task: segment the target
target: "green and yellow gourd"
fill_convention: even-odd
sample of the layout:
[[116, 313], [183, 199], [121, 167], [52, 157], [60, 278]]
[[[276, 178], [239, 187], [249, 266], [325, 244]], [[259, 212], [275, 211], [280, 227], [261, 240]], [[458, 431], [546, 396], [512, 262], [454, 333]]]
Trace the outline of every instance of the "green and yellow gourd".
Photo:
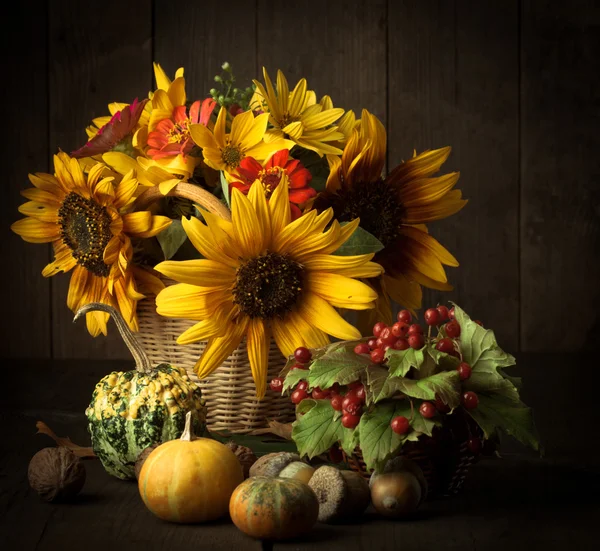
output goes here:
[[91, 303], [82, 307], [76, 314], [74, 321], [94, 310], [107, 312], [111, 315], [120, 333], [136, 362], [136, 370], [124, 372], [112, 372], [97, 383], [89, 406], [86, 411], [93, 449], [108, 473], [122, 479], [135, 478], [135, 462], [142, 451], [153, 445], [180, 438], [184, 430], [187, 411], [191, 412], [195, 434], [202, 434], [205, 427], [206, 409], [202, 400], [200, 388], [191, 381], [184, 370], [166, 363], [153, 367], [148, 356], [127, 325], [120, 313], [108, 304]]

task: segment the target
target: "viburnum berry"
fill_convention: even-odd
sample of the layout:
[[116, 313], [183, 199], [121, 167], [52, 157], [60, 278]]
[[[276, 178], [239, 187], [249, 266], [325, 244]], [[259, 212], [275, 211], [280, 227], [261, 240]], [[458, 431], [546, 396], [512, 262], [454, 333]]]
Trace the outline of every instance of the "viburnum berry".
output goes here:
[[411, 314], [408, 310], [404, 309], [398, 312], [397, 317], [398, 322], [403, 322], [409, 324], [412, 322], [412, 316]]
[[454, 349], [453, 341], [451, 339], [447, 338], [443, 338], [438, 341], [436, 345], [436, 349], [441, 352], [448, 353], [452, 352]]
[[308, 382], [306, 381], [300, 381], [296, 386], [295, 390], [307, 390], [308, 386]]
[[385, 351], [381, 348], [376, 348], [370, 352], [370, 357], [372, 362], [378, 364], [382, 364], [385, 360]]
[[295, 390], [291, 395], [291, 399], [292, 403], [297, 405], [298, 404], [308, 396], [306, 390]]
[[471, 376], [472, 370], [471, 366], [467, 363], [466, 362], [462, 362], [458, 365], [457, 369], [459, 376], [461, 380], [466, 380]]
[[344, 397], [338, 394], [331, 396], [331, 404], [334, 410], [338, 411], [342, 411], [343, 407], [343, 403]]
[[482, 444], [480, 439], [478, 438], [470, 438], [467, 443], [467, 446], [470, 452], [474, 455], [479, 455], [481, 452], [482, 448]]
[[301, 364], [297, 363], [290, 368], [290, 371], [295, 369], [299, 369], [306, 370], [307, 368], [307, 367]]
[[407, 335], [410, 327], [408, 323], [402, 322], [396, 322], [392, 327], [392, 333], [396, 338], [404, 337]]
[[364, 385], [361, 384], [360, 386], [355, 388], [355, 395], [357, 399], [364, 403], [366, 400], [366, 391]]
[[361, 343], [357, 345], [356, 345], [353, 351], [357, 354], [367, 354], [370, 352], [370, 348], [368, 344], [366, 343]]
[[359, 415], [355, 415], [348, 413], [344, 413], [341, 420], [342, 425], [346, 428], [351, 429], [355, 428], [359, 423], [360, 421], [360, 417]]
[[425, 418], [429, 419], [435, 416], [436, 412], [436, 408], [435, 407], [431, 402], [426, 401], [421, 404], [421, 405], [419, 409], [420, 414]]
[[377, 340], [376, 338], [372, 338], [367, 341], [367, 344], [370, 350], [377, 348]]
[[353, 415], [358, 415], [361, 411], [362, 407], [362, 403], [355, 395], [349, 396], [347, 394], [342, 403], [342, 407], [343, 411], [349, 413]]
[[461, 330], [460, 325], [454, 320], [449, 322], [445, 325], [445, 331], [448, 337], [451, 338], [457, 338], [460, 336]]
[[410, 427], [410, 423], [408, 419], [404, 416], [397, 416], [392, 419], [390, 424], [392, 429], [395, 433], [400, 435], [405, 434], [409, 431]]
[[270, 383], [270, 389], [275, 392], [281, 392], [281, 391], [283, 387], [284, 380], [281, 376], [276, 378], [272, 379]]
[[382, 348], [385, 344], [381, 338], [379, 336], [376, 340], [376, 348]]
[[444, 305], [440, 305], [436, 308], [440, 316], [440, 323], [449, 319], [449, 312], [448, 308]]
[[478, 405], [479, 399], [476, 393], [472, 391], [466, 391], [462, 396], [462, 402], [463, 406], [467, 409], [475, 409]]
[[374, 337], [379, 337], [382, 331], [387, 325], [383, 322], [378, 322], [374, 325], [373, 329], [373, 333]]
[[328, 390], [320, 389], [319, 387], [315, 387], [317, 388], [314, 388], [311, 394], [312, 398], [317, 399], [317, 400], [324, 399], [329, 397], [330, 391]]
[[335, 394], [339, 394], [340, 390], [340, 386], [339, 383], [335, 382], [329, 389], [332, 395]]
[[339, 463], [343, 461], [343, 454], [340, 448], [337, 445], [332, 447], [329, 451], [329, 458], [332, 463]]
[[347, 385], [349, 390], [355, 390], [362, 387], [363, 385], [363, 383], [359, 380], [351, 382]]
[[423, 329], [421, 325], [419, 324], [413, 324], [409, 326], [409, 331], [408, 329], [407, 335], [414, 334], [423, 334]]
[[397, 337], [393, 334], [392, 329], [391, 327], [385, 327], [381, 332], [379, 338], [384, 346], [386, 345], [390, 345], [394, 343]]
[[312, 355], [309, 349], [305, 347], [298, 347], [294, 353], [294, 357], [297, 362], [303, 364], [310, 362]]
[[409, 348], [410, 346], [407, 339], [403, 338], [398, 338], [392, 347], [396, 350], [405, 350]]
[[441, 413], [449, 413], [451, 408], [445, 403], [442, 400], [439, 396], [436, 396], [435, 401], [435, 406], [437, 410]]
[[408, 335], [408, 337], [407, 341], [410, 347], [416, 349], [421, 349], [424, 345], [424, 338], [422, 334], [421, 334], [415, 333], [417, 334], [412, 334]]
[[433, 308], [430, 308], [425, 311], [424, 315], [424, 319], [427, 325], [432, 326], [437, 326], [440, 322], [440, 315], [437, 309]]
[[449, 311], [449, 317], [451, 320], [455, 319], [455, 310], [453, 306]]

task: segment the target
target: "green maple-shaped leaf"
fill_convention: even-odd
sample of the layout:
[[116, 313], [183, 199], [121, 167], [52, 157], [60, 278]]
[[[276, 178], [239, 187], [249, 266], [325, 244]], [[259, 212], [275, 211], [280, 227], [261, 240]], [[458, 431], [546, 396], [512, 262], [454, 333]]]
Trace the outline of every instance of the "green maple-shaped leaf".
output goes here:
[[343, 432], [344, 428], [341, 424], [340, 416], [333, 409], [329, 400], [307, 400], [300, 402], [297, 413], [305, 413], [293, 423], [292, 437], [295, 442], [301, 456], [315, 457], [329, 450], [331, 446], [343, 438]]
[[437, 373], [425, 378], [415, 379], [399, 378], [394, 381], [396, 389], [408, 396], [425, 400], [435, 400], [437, 396], [452, 409], [460, 405], [460, 378], [458, 372], [456, 371], [444, 371]]
[[342, 385], [346, 385], [364, 377], [365, 371], [373, 364], [368, 356], [359, 355], [354, 352], [355, 342], [346, 342], [344, 343], [335, 343], [340, 346], [333, 346], [318, 358], [314, 360], [310, 368], [308, 381], [311, 388], [318, 387], [325, 389], [330, 387], [336, 382]]
[[359, 431], [358, 427], [351, 429], [346, 428], [342, 427], [341, 435], [340, 444], [342, 448], [346, 454], [351, 455], [359, 443]]
[[402, 351], [389, 348], [385, 355], [389, 372], [391, 376], [404, 377], [412, 367], [420, 369], [424, 361], [425, 355], [424, 348], [419, 350], [411, 348]]
[[289, 371], [285, 377], [282, 392], [294, 387], [302, 380], [308, 380], [309, 375], [309, 371], [305, 369], [294, 369]]
[[388, 370], [379, 366], [373, 365], [367, 371], [367, 380], [366, 391], [367, 404], [376, 403], [391, 397], [399, 391], [398, 382], [402, 378], [390, 376]]

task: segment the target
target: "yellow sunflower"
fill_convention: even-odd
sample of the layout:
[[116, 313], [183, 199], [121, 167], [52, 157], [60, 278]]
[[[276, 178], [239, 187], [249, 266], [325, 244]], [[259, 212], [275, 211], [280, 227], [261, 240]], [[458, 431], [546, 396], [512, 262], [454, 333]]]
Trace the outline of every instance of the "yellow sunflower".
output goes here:
[[451, 290], [443, 265], [457, 267], [458, 261], [435, 239], [428, 234], [425, 224], [451, 215], [463, 208], [467, 201], [462, 199], [461, 191], [453, 189], [460, 177], [457, 172], [434, 177], [451, 152], [449, 147], [424, 152], [399, 165], [383, 180], [382, 175], [386, 151], [386, 133], [382, 123], [374, 116], [364, 109], [360, 125], [352, 133], [341, 158], [329, 158], [331, 171], [326, 190], [315, 201], [314, 206], [319, 212], [332, 207], [335, 218], [341, 222], [360, 218], [360, 226], [376, 237], [385, 246], [375, 257], [375, 261], [382, 265], [385, 272], [379, 280], [371, 282], [379, 293], [378, 314], [389, 321], [391, 317], [389, 298], [412, 310], [420, 308], [422, 296], [421, 285], [440, 290]]
[[268, 122], [268, 114], [262, 114], [255, 117], [252, 111], [243, 112], [233, 118], [230, 134], [226, 133], [227, 111], [226, 107], [221, 108], [213, 131], [201, 124], [190, 125], [190, 132], [193, 140], [200, 147], [206, 164], [213, 169], [228, 172], [235, 172], [241, 161], [247, 156], [252, 157], [259, 162], [263, 162], [275, 152], [284, 149], [290, 149], [293, 145], [292, 141], [281, 139], [276, 139], [268, 143], [264, 141], [265, 134]]
[[[171, 219], [161, 216], [153, 216], [149, 211], [127, 212], [139, 184], [130, 171], [117, 185], [113, 183], [114, 177], [103, 177], [107, 167], [100, 163], [93, 165], [86, 176], [78, 161], [61, 152], [54, 157], [55, 175], [41, 173], [29, 175], [30, 180], [35, 187], [21, 192], [29, 201], [18, 208], [27, 217], [12, 224], [11, 229], [26, 241], [34, 243], [52, 243], [56, 260], [44, 268], [42, 275], [46, 277], [73, 270], [67, 300], [68, 307], [74, 312], [87, 303], [102, 302], [112, 305], [120, 311], [133, 330], [137, 330], [136, 304], [143, 297], [140, 286], [158, 291], [161, 287], [160, 280], [141, 268], [133, 266], [131, 237], [144, 238], [154, 236], [170, 225]], [[92, 312], [86, 315], [87, 327], [92, 337], [107, 333], [108, 313]]]
[[340, 155], [342, 150], [330, 142], [337, 142], [344, 139], [344, 134], [333, 124], [344, 114], [344, 110], [340, 108], [333, 108], [330, 98], [326, 96], [317, 104], [314, 91], [307, 90], [307, 84], [306, 79], [301, 79], [290, 93], [287, 80], [280, 70], [277, 74], [276, 91], [267, 72], [263, 67], [265, 85], [254, 79], [257, 90], [253, 106], [268, 111], [269, 115], [269, 121], [273, 127], [267, 131], [267, 140], [287, 137], [300, 146], [316, 152], [321, 156], [325, 154]]
[[287, 178], [284, 178], [267, 203], [261, 183], [253, 183], [247, 197], [234, 187], [232, 191], [232, 221], [228, 222], [203, 212], [207, 225], [195, 218], [183, 219], [183, 226], [191, 242], [204, 258], [199, 260], [161, 262], [155, 270], [181, 283], [165, 288], [157, 297], [157, 312], [163, 316], [195, 320], [199, 322], [179, 336], [178, 343], [187, 344], [208, 339], [207, 347], [194, 368], [200, 378], [206, 377], [219, 366], [246, 336], [251, 369], [259, 399], [265, 394], [269, 344], [271, 334], [284, 355], [291, 355], [298, 346], [319, 347], [329, 343], [328, 335], [344, 339], [360, 338], [358, 330], [343, 319], [334, 308], [365, 309], [374, 307], [377, 296], [373, 289], [356, 279], [374, 277], [381, 273], [381, 266], [370, 261], [373, 255], [343, 256], [332, 255], [353, 233], [358, 226], [358, 220], [342, 226], [336, 220], [326, 229], [333, 216], [331, 209], [319, 214], [314, 211], [291, 222]]

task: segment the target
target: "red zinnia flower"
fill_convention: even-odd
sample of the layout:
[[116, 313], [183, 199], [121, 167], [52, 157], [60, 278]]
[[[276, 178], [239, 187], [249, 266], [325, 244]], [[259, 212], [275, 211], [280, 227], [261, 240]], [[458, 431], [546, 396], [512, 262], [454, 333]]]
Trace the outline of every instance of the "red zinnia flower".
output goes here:
[[289, 198], [293, 221], [301, 216], [299, 205], [316, 196], [318, 192], [309, 186], [312, 176], [310, 172], [297, 160], [289, 158], [289, 151], [285, 149], [277, 152], [265, 162], [264, 167], [252, 157], [244, 157], [237, 169], [238, 175], [242, 181], [235, 181], [230, 184], [247, 195], [251, 186], [257, 179], [263, 186], [268, 200], [280, 181], [283, 174], [288, 177], [289, 185]]
[[149, 157], [156, 160], [164, 157], [189, 154], [194, 145], [189, 132], [189, 124], [200, 124], [207, 126], [216, 104], [215, 100], [208, 98], [203, 101], [199, 100], [192, 103], [188, 117], [186, 105], [174, 107], [172, 116], [159, 122], [153, 131], [149, 133], [147, 142], [150, 147], [147, 153]]

